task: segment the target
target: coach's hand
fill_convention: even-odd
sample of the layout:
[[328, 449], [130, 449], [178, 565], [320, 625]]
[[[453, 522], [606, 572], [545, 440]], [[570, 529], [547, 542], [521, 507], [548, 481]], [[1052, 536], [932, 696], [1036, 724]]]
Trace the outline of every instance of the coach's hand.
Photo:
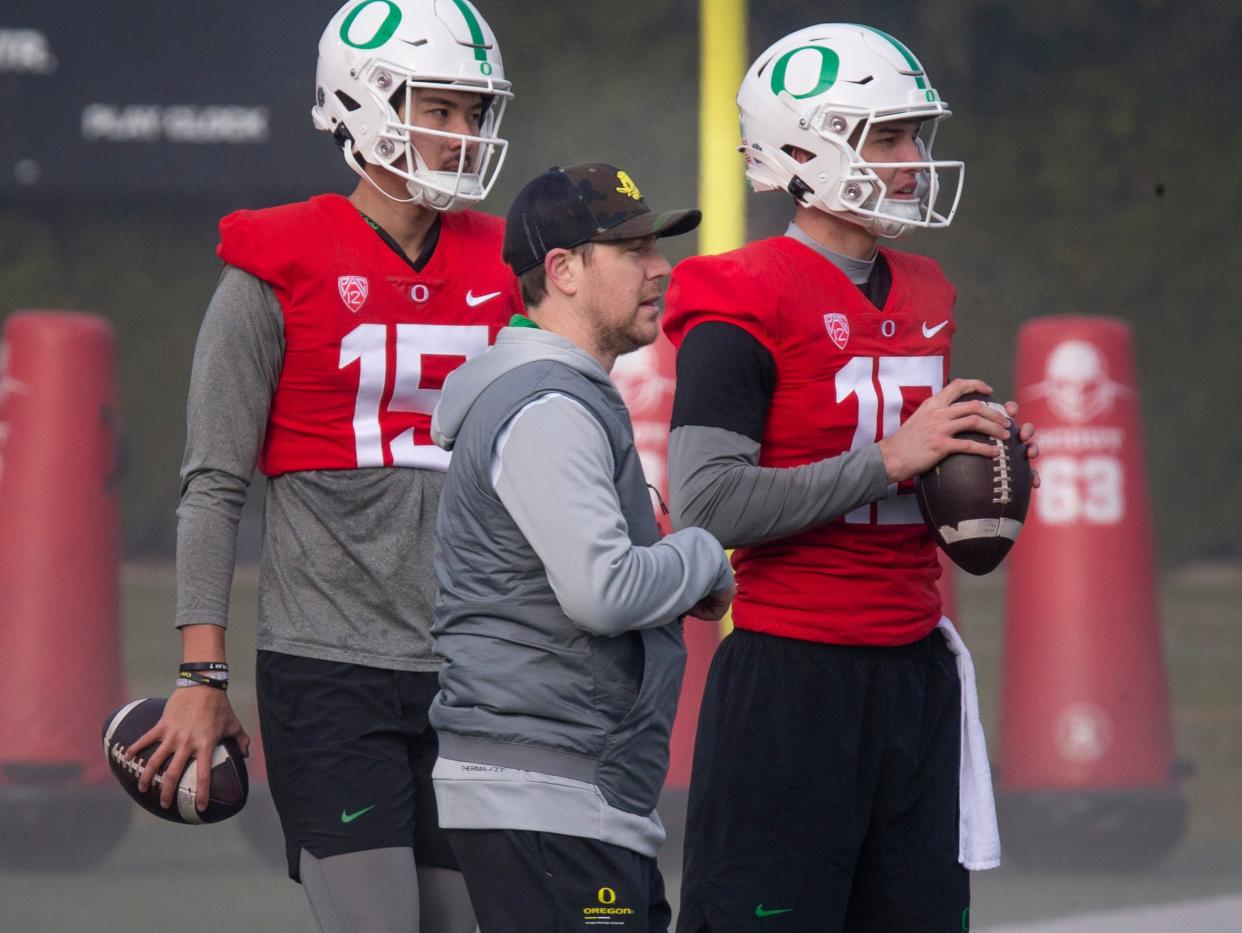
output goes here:
[[942, 390], [924, 401], [895, 433], [879, 442], [888, 481], [892, 483], [910, 479], [930, 468], [950, 454], [967, 453], [990, 457], [996, 457], [1000, 451], [993, 445], [956, 437], [961, 432], [975, 432], [1002, 439], [1008, 438], [1007, 417], [980, 400], [957, 402], [962, 395], [973, 392], [991, 395], [992, 388], [980, 380], [956, 379]]
[[250, 740], [233, 710], [225, 691], [207, 685], [175, 688], [167, 702], [161, 720], [127, 750], [129, 756], [158, 741], [161, 745], [151, 756], [139, 779], [139, 791], [145, 792], [163, 763], [170, 761], [164, 774], [160, 796], [161, 806], [167, 809], [174, 803], [177, 787], [188, 761], [195, 758], [197, 773], [197, 810], [206, 810], [210, 795], [211, 758], [215, 747], [224, 737], [233, 736], [244, 754], [248, 756]]
[[731, 582], [727, 589], [723, 589], [710, 593], [688, 610], [687, 614], [695, 618], [707, 621], [716, 621], [724, 616], [737, 593], [737, 586]]

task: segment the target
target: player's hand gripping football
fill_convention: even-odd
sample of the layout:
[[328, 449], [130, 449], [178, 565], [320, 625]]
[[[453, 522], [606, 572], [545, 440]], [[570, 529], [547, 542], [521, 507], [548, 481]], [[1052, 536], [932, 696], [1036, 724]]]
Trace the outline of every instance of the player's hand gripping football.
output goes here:
[[[169, 762], [161, 787], [160, 802], [165, 809], [173, 805], [181, 776], [191, 758], [195, 760], [197, 772], [197, 810], [204, 811], [210, 799], [211, 758], [216, 745], [227, 735], [235, 738], [243, 754], [249, 755], [250, 739], [232, 708], [225, 691], [207, 686], [192, 686], [173, 689], [160, 721], [126, 750], [130, 756], [157, 742], [160, 746], [152, 754], [139, 779], [139, 790], [145, 793], [162, 764]], [[182, 628], [183, 642], [189, 656], [223, 658], [223, 629], [214, 625], [189, 625]]]
[[165, 761], [170, 761], [163, 780], [160, 797], [161, 806], [167, 808], [173, 805], [181, 776], [191, 758], [195, 760], [198, 785], [197, 810], [204, 811], [210, 798], [210, 779], [212, 752], [223, 737], [233, 736], [244, 754], [248, 756], [250, 739], [233, 710], [224, 691], [206, 686], [176, 688], [169, 698], [161, 720], [126, 751], [130, 755], [159, 741], [160, 746], [151, 756], [139, 779], [139, 791], [145, 792]]
[[711, 592], [686, 612], [689, 616], [706, 621], [716, 621], [724, 616], [737, 593], [737, 585], [731, 582], [728, 588]]
[[[879, 442], [880, 448], [889, 482], [901, 482], [922, 473], [950, 454], [967, 453], [993, 458], [1000, 452], [994, 445], [955, 436], [963, 432], [976, 432], [1001, 439], [1008, 438], [1007, 417], [981, 401], [957, 402], [961, 396], [971, 392], [991, 394], [991, 387], [980, 380], [955, 379], [941, 391], [925, 400], [895, 433]], [[1034, 427], [1026, 423], [1020, 430], [1020, 437], [1026, 442], [1034, 433]], [[1017, 405], [1011, 402], [1005, 408], [1016, 414]], [[1028, 457], [1033, 454], [1028, 446]]]

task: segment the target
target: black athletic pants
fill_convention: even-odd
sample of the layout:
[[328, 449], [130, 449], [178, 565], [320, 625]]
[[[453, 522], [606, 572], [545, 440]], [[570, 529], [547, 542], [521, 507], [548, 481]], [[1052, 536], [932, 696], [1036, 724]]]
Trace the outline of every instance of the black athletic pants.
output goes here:
[[656, 860], [625, 848], [595, 840], [547, 832], [508, 830], [476, 830], [448, 829], [447, 834], [465, 877], [481, 933], [622, 933], [666, 933], [672, 915]]
[[758, 931], [840, 933], [959, 933], [968, 927], [969, 873], [957, 862], [960, 689], [954, 658], [938, 630], [912, 645], [890, 648], [825, 645], [736, 630], [722, 643], [712, 663], [700, 717], [689, 801], [679, 933]]
[[428, 720], [428, 708], [438, 689], [437, 673], [381, 669], [264, 651], [258, 653], [256, 680], [263, 746], [271, 792], [284, 830], [290, 878], [299, 880], [300, 851], [304, 848], [318, 858], [371, 849], [411, 846], [418, 865], [457, 868], [451, 849], [439, 825], [431, 774], [438, 752], [438, 739]]

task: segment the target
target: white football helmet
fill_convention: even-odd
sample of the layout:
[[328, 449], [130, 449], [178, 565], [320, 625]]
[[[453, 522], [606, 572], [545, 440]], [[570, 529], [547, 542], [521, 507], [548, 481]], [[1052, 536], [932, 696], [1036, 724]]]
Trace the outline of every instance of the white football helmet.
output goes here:
[[[931, 150], [938, 122], [951, 114], [911, 51], [897, 39], [869, 26], [837, 23], [811, 26], [784, 37], [766, 50], [748, 70], [737, 95], [747, 176], [755, 191], [786, 190], [801, 204], [812, 206], [862, 226], [879, 236], [893, 238], [908, 235], [915, 228], [947, 227], [956, 211], [964, 178], [964, 162], [932, 160]], [[860, 153], [876, 124], [913, 119], [920, 121], [917, 143], [921, 160], [909, 162], [867, 162]], [[917, 171], [915, 198], [891, 198], [876, 169], [908, 168]], [[811, 156], [804, 162], [794, 157], [797, 149]]]
[[[363, 178], [368, 178], [361, 162], [376, 164], [404, 179], [411, 197], [401, 203], [417, 203], [436, 210], [454, 210], [483, 199], [491, 188], [503, 163], [507, 142], [497, 135], [506, 103], [511, 96], [495, 34], [469, 0], [349, 0], [333, 17], [320, 39], [315, 106], [311, 112], [315, 128], [331, 132], [342, 148], [346, 163]], [[415, 126], [408, 120], [415, 91], [426, 87], [482, 94], [488, 105], [477, 136]], [[428, 166], [415, 148], [418, 138], [458, 139], [461, 143], [456, 167]]]

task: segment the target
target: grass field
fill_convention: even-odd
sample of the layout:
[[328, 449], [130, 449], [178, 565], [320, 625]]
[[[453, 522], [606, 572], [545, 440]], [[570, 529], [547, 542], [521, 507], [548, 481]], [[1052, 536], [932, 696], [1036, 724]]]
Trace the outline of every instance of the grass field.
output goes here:
[[[1242, 567], [1190, 569], [1167, 576], [1162, 585], [1162, 616], [1174, 707], [1177, 754], [1195, 768], [1183, 787], [1191, 808], [1185, 840], [1165, 863], [1143, 874], [1031, 872], [1012, 865], [974, 876], [974, 928], [1125, 906], [1164, 903], [1242, 890]], [[36, 933], [81, 930], [108, 932], [171, 929], [184, 933], [231, 931], [307, 931], [315, 929], [299, 887], [288, 881], [273, 860], [262, 856], [236, 822], [201, 828], [178, 827], [150, 818], [135, 807], [129, 832], [100, 865], [76, 873], [0, 871], [0, 930]], [[132, 565], [125, 568], [123, 594], [124, 654], [131, 695], [166, 695], [178, 646], [171, 628], [175, 590], [170, 566]], [[998, 720], [1004, 601], [1003, 576], [959, 580], [960, 618], [978, 668], [982, 709], [993, 745]], [[255, 573], [244, 568], [238, 575], [229, 643], [236, 668], [231, 696], [247, 727], [254, 729], [252, 678], [247, 661], [254, 648]], [[680, 873], [679, 854], [672, 845], [662, 859], [671, 894], [675, 896]]]

